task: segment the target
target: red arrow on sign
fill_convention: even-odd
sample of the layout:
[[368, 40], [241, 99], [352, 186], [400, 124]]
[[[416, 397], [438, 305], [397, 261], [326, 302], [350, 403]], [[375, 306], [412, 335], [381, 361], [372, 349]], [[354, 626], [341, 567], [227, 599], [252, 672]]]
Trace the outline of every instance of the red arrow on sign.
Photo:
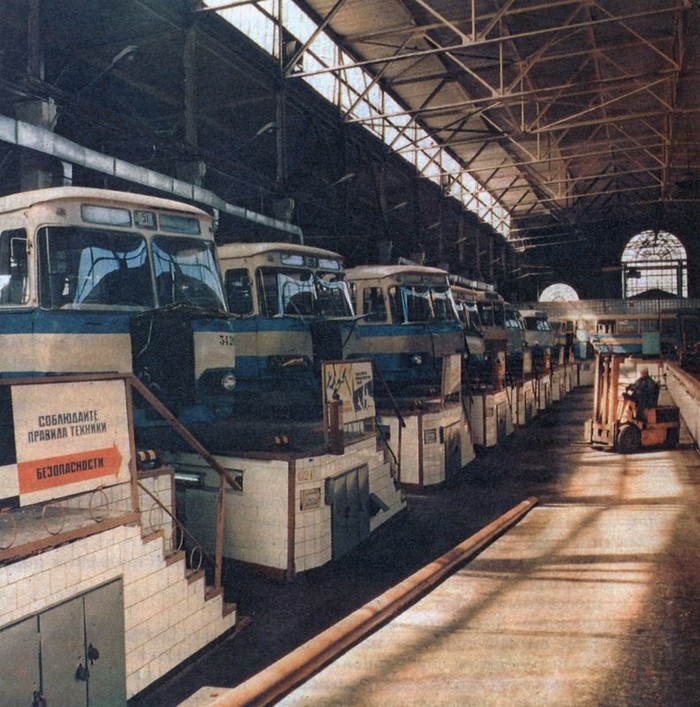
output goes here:
[[19, 484], [20, 494], [24, 494], [111, 475], [117, 476], [121, 466], [122, 456], [117, 446], [113, 443], [112, 447], [53, 457], [37, 460], [18, 462]]

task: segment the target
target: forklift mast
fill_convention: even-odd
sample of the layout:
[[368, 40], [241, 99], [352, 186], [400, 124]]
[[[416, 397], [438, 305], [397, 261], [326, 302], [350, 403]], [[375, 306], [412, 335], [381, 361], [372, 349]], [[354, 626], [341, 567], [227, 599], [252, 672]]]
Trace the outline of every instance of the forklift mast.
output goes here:
[[590, 443], [613, 446], [615, 442], [615, 437], [618, 419], [619, 377], [621, 356], [610, 353], [599, 353], [596, 357], [594, 380], [593, 416], [590, 422], [590, 435], [587, 429], [587, 438]]

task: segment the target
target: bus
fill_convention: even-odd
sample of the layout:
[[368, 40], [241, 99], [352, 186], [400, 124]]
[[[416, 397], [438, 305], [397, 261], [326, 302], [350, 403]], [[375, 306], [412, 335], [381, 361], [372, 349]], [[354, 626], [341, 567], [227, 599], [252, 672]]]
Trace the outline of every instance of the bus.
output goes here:
[[521, 305], [528, 308], [541, 310], [546, 313], [559, 343], [573, 345], [576, 358], [589, 358], [598, 352], [652, 357], [659, 356], [671, 359], [682, 359], [687, 353], [694, 352], [700, 337], [700, 299], [696, 298], [642, 298], [533, 302]]
[[520, 309], [519, 312], [523, 327], [523, 333], [524, 341], [527, 347], [532, 353], [533, 359], [533, 363], [541, 367], [545, 358], [546, 353], [549, 349], [550, 354], [556, 361], [555, 350], [556, 346], [555, 333], [549, 321], [548, 316], [544, 311], [536, 309]]
[[227, 312], [214, 241], [212, 216], [197, 208], [167, 199], [101, 189], [64, 186], [25, 192], [0, 197], [0, 375], [18, 377], [105, 372], [134, 373], [182, 422], [221, 419], [231, 414], [235, 384], [235, 350], [231, 319]]
[[343, 325], [353, 323], [353, 312], [342, 257], [332, 251], [298, 244], [269, 242], [265, 243], [232, 243], [219, 246], [218, 252], [229, 311], [236, 316], [236, 353], [237, 397], [245, 403], [240, 408], [258, 415], [301, 418], [316, 417], [321, 411], [321, 362], [343, 359]]
[[488, 384], [491, 380], [492, 374], [492, 363], [491, 356], [487, 355], [484, 335], [477, 305], [477, 295], [476, 290], [459, 283], [450, 275], [451, 290], [459, 318], [462, 325], [465, 338], [466, 354], [465, 374], [470, 385]]
[[441, 390], [443, 357], [453, 354], [465, 355], [465, 340], [450, 288], [447, 273], [441, 269], [415, 264], [367, 265], [349, 269], [346, 274], [351, 290], [357, 321], [344, 349], [346, 356], [373, 360], [389, 392], [399, 398], [433, 396]]
[[667, 310], [654, 313], [638, 313], [628, 312], [620, 314], [606, 313], [595, 318], [584, 320], [590, 333], [590, 341], [595, 351], [605, 353], [618, 353], [633, 356], [661, 356], [672, 359], [678, 359], [682, 352], [688, 348], [688, 341], [694, 339], [693, 335], [687, 336], [692, 324], [698, 320], [697, 312], [686, 310]]
[[508, 302], [498, 293], [492, 290], [477, 290], [477, 306], [479, 313], [487, 352], [493, 352], [494, 355], [501, 351], [505, 351], [509, 369], [516, 372], [522, 369], [523, 357], [523, 350], [525, 343], [523, 326], [519, 311], [512, 303]]

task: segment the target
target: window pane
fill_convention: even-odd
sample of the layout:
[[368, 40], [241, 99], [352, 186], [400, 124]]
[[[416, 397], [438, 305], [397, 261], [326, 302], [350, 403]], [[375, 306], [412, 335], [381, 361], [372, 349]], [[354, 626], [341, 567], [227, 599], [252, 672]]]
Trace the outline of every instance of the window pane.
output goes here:
[[363, 321], [386, 322], [386, 306], [381, 288], [366, 288], [363, 293], [362, 314], [366, 315]]
[[226, 272], [225, 280], [226, 294], [229, 311], [236, 314], [250, 314], [252, 311], [252, 297], [249, 277], [246, 269], [233, 269]]
[[27, 241], [24, 229], [6, 231], [0, 234], [0, 305], [15, 305], [27, 303], [29, 299]]
[[153, 240], [153, 254], [159, 304], [163, 306], [174, 304], [187, 304], [198, 307], [225, 310], [224, 295], [213, 249], [213, 243], [189, 238], [159, 236]]
[[41, 301], [42, 306], [50, 309], [100, 306], [151, 307], [153, 303], [151, 277], [145, 240], [140, 236], [129, 233], [72, 227], [66, 228], [53, 227], [44, 229], [39, 234]]

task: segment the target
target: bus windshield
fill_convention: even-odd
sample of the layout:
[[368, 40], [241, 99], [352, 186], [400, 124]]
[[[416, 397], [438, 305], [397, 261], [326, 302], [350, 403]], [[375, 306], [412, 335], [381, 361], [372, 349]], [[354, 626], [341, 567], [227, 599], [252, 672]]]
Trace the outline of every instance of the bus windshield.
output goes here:
[[72, 227], [48, 227], [40, 230], [38, 237], [40, 265], [40, 306], [49, 309], [110, 306], [148, 308], [153, 307], [153, 297], [146, 241], [141, 236], [129, 233]]
[[531, 331], [543, 331], [547, 332], [552, 330], [547, 319], [539, 316], [525, 316], [523, 319], [523, 323], [526, 330]]
[[438, 321], [455, 321], [457, 317], [450, 291], [448, 287], [415, 286], [401, 286], [397, 288], [401, 306], [401, 315], [403, 323], [412, 323]]
[[483, 301], [485, 302], [478, 302], [478, 309], [482, 325], [488, 327], [503, 327], [505, 324], [503, 304], [492, 302]]
[[455, 321], [457, 318], [456, 311], [449, 287], [431, 287], [431, 297], [436, 321]]
[[349, 317], [353, 315], [347, 283], [335, 273], [326, 273], [304, 269], [290, 269], [260, 268], [257, 273], [258, 290], [261, 312], [264, 317], [287, 316], [337, 317]]
[[462, 300], [457, 302], [456, 305], [460, 321], [461, 321], [465, 332], [478, 335], [482, 334], [481, 325], [479, 314], [476, 304]]
[[154, 238], [152, 248], [159, 306], [175, 304], [188, 304], [192, 306], [225, 311], [223, 290], [216, 263], [213, 243], [194, 238], [159, 236]]

